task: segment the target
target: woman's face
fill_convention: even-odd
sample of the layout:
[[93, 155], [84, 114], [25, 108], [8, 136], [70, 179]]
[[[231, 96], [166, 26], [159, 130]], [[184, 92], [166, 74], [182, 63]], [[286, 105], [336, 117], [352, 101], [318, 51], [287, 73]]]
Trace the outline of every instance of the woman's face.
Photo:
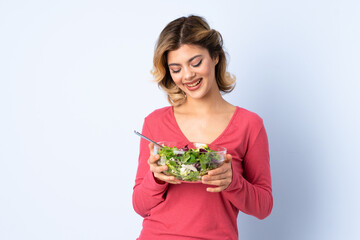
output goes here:
[[211, 92], [215, 90], [219, 91], [218, 87], [216, 83], [215, 74], [215, 67], [218, 61], [218, 57], [214, 59], [212, 59], [207, 49], [201, 47], [196, 45], [192, 45], [184, 44], [179, 49], [169, 52], [168, 55], [167, 60], [170, 73], [172, 78], [175, 83], [180, 89], [186, 93], [188, 99], [190, 97], [191, 98], [198, 99], [202, 98]]

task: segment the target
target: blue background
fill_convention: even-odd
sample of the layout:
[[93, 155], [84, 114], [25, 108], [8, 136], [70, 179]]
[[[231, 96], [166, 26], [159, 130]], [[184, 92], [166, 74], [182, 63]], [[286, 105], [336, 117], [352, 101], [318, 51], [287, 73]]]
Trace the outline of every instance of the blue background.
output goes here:
[[0, 239], [75, 239], [134, 239], [139, 235], [142, 219], [132, 209], [131, 198], [137, 164], [139, 138], [132, 133], [134, 129], [141, 130], [143, 118], [153, 110], [168, 105], [165, 95], [151, 80], [152, 57], [155, 43], [160, 32], [169, 21], [184, 15], [197, 14], [205, 17], [211, 26], [222, 33], [229, 58], [228, 70], [237, 77], [237, 85], [234, 91], [224, 97], [231, 103], [258, 113], [263, 118], [270, 142], [271, 165], [273, 184], [274, 206], [272, 214], [262, 221], [242, 213], [238, 217], [239, 239], [293, 239], [359, 239], [360, 191], [359, 137], [360, 25], [360, 1], [291, 0], [266, 1], [80, 1], [7, 1], [1, 0], [0, 5]]

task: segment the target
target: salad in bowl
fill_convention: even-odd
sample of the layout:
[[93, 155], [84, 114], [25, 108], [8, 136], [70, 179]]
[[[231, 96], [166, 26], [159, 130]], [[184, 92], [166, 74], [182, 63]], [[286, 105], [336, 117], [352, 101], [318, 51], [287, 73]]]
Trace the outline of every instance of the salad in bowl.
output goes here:
[[201, 177], [207, 174], [211, 170], [216, 168], [222, 165], [226, 158], [226, 148], [219, 146], [200, 143], [189, 143], [185, 145], [180, 143], [163, 141], [164, 142], [158, 142], [162, 147], [155, 145], [154, 148], [154, 154], [159, 154], [160, 158], [158, 162], [159, 165], [167, 165], [168, 169], [163, 174], [174, 176], [178, 179], [187, 182], [196, 182], [201, 181]]

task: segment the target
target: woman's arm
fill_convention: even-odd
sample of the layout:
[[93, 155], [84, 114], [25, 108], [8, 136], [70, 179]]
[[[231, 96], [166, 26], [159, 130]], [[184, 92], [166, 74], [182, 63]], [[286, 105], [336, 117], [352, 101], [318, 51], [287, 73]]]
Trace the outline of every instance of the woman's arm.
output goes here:
[[[132, 198], [133, 206], [134, 210], [140, 215], [144, 217], [148, 216], [152, 208], [156, 206], [160, 203], [165, 200], [165, 194], [168, 187], [168, 183], [159, 184], [155, 181], [153, 173], [150, 169], [148, 162], [150, 155], [149, 146], [147, 141], [141, 138], [140, 143], [140, 150], [138, 167], [135, 181], [135, 185], [133, 189], [133, 194]], [[148, 129], [146, 125], [146, 119], [143, 126], [142, 134], [151, 138], [152, 138], [151, 134]]]
[[249, 147], [243, 159], [243, 174], [236, 170], [241, 168], [241, 162], [232, 161], [232, 174], [233, 172], [232, 182], [227, 189], [221, 193], [238, 209], [243, 212], [254, 216], [260, 219], [266, 218], [272, 212], [273, 202], [271, 180], [269, 152], [269, 148], [267, 135], [264, 126], [262, 126], [253, 143]]

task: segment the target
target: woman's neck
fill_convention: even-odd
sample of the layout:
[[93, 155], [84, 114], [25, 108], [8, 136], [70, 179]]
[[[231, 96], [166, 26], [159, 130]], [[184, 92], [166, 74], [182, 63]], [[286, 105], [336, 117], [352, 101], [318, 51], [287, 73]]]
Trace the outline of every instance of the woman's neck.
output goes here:
[[227, 109], [227, 107], [231, 106], [232, 105], [225, 101], [219, 92], [218, 94], [207, 97], [202, 98], [200, 99], [196, 99], [188, 98], [185, 103], [178, 107], [175, 108], [178, 112], [194, 114], [202, 115], [221, 112]]

